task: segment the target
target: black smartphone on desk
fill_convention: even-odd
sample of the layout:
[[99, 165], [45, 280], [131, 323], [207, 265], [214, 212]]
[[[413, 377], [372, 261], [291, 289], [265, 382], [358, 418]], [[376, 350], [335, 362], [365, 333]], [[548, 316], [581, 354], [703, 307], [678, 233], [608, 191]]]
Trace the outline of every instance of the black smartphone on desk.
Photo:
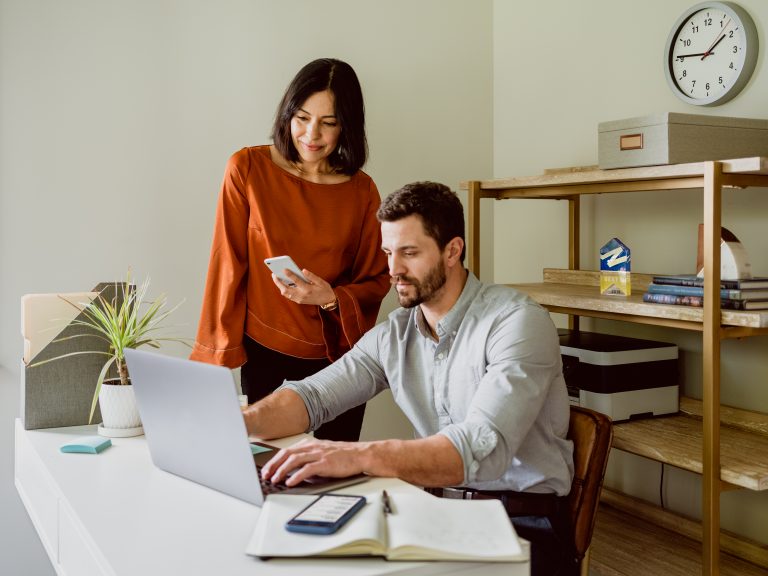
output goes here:
[[366, 498], [362, 496], [335, 494], [322, 494], [287, 522], [285, 526], [288, 531], [315, 534], [331, 534], [335, 532], [349, 520], [366, 504]]

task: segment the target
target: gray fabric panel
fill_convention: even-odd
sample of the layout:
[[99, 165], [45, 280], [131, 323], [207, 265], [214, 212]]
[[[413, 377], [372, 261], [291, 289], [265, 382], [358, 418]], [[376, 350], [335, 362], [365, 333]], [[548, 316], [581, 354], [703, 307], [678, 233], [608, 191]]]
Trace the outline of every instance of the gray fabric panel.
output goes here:
[[[21, 376], [21, 415], [25, 430], [33, 429], [72, 426], [88, 424], [88, 417], [98, 375], [107, 357], [99, 354], [85, 354], [66, 358], [61, 358], [39, 366], [24, 366]], [[30, 364], [76, 351], [97, 350], [108, 351], [107, 343], [94, 336], [95, 332], [86, 328], [70, 324], [47, 346], [31, 360]], [[116, 296], [118, 304], [122, 298], [122, 290], [119, 283], [100, 283], [92, 291], [101, 293], [109, 302]], [[93, 416], [93, 423], [102, 422], [98, 405]], [[56, 341], [75, 334], [91, 334], [65, 341]]]

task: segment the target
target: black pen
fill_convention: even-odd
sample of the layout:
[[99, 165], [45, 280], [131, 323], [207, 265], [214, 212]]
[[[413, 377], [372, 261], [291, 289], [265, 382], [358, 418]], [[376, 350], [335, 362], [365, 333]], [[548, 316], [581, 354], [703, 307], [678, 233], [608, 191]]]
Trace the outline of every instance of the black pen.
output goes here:
[[383, 510], [385, 515], [391, 514], [393, 513], [390, 500], [386, 490], [382, 490], [382, 498]]

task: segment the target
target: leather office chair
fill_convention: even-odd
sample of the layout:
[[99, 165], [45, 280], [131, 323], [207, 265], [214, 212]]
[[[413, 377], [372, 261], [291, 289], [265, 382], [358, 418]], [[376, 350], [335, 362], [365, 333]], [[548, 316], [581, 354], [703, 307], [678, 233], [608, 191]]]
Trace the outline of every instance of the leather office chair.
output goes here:
[[588, 572], [589, 551], [600, 495], [613, 435], [612, 423], [609, 416], [581, 407], [571, 405], [569, 430], [567, 436], [574, 444], [574, 475], [571, 491], [568, 497], [568, 512], [573, 538], [574, 550], [581, 576], [586, 576]]

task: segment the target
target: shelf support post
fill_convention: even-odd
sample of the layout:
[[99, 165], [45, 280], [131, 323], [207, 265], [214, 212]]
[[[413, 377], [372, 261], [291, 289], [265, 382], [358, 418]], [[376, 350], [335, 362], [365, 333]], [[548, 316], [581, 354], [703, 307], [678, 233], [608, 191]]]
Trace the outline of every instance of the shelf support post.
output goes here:
[[[578, 270], [580, 267], [580, 196], [576, 195], [568, 198], [569, 213], [568, 214], [569, 247], [568, 260], [570, 270]], [[570, 330], [575, 331], [579, 331], [579, 316], [575, 315], [570, 315], [568, 321]]]
[[720, 498], [720, 358], [721, 334], [720, 291], [722, 192], [722, 165], [718, 162], [706, 162], [704, 166], [704, 186], [703, 190], [704, 224], [703, 250], [704, 254], [703, 355], [703, 460], [702, 479], [703, 575], [716, 576], [719, 572]]
[[467, 237], [470, 242], [468, 253], [469, 255], [469, 268], [479, 280], [480, 276], [480, 181], [470, 181], [468, 184], [468, 198], [467, 202], [468, 222], [468, 232]]

